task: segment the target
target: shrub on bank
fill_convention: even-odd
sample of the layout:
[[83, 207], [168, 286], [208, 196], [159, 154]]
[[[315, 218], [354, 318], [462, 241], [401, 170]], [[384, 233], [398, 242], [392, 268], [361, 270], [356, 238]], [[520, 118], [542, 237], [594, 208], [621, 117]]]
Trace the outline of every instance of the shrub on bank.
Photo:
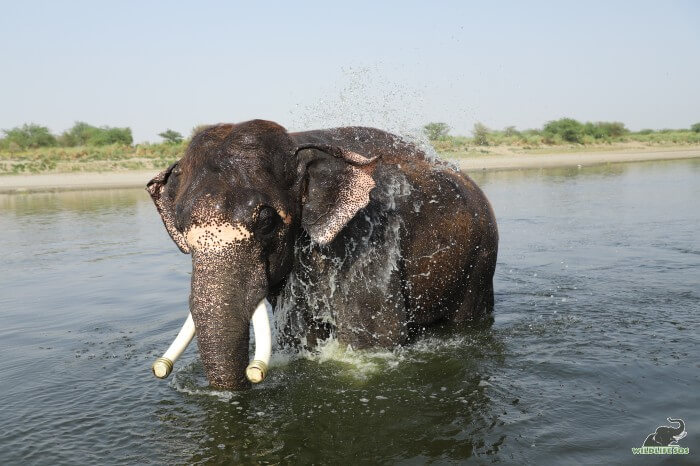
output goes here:
[[476, 122], [474, 125], [472, 130], [474, 142], [477, 145], [481, 146], [485, 146], [489, 145], [490, 140], [493, 136], [490, 131], [485, 125], [480, 122]]
[[83, 122], [76, 122], [73, 127], [67, 130], [58, 138], [60, 145], [65, 147], [86, 146], [102, 146], [114, 144], [130, 146], [133, 142], [131, 129], [127, 127], [123, 128], [110, 127], [106, 126], [100, 127], [96, 127]]
[[131, 128], [95, 127], [83, 122], [76, 122], [74, 126], [57, 137], [51, 133], [47, 127], [31, 123], [10, 129], [3, 129], [4, 138], [0, 139], [0, 149], [15, 152], [19, 149], [30, 149], [50, 147], [102, 146], [115, 144], [129, 146], [133, 143]]
[[51, 147], [57, 145], [57, 138], [51, 133], [47, 127], [31, 123], [22, 126], [3, 130], [5, 137], [0, 140], [0, 148], [7, 150], [18, 149], [46, 147]]
[[595, 145], [625, 142], [636, 142], [646, 144], [700, 144], [700, 131], [695, 132], [695, 128], [700, 129], [700, 122], [689, 129], [676, 130], [666, 129], [656, 131], [649, 129], [633, 132], [620, 122], [589, 122], [583, 123], [567, 117], [547, 123], [542, 130], [536, 129], [517, 130], [513, 125], [500, 130], [490, 129], [481, 123], [475, 123], [472, 137], [454, 136], [447, 135], [432, 142], [436, 150], [449, 155], [464, 154], [471, 151], [477, 153], [485, 151], [484, 146], [508, 146], [529, 149], [545, 146], [572, 145]]
[[423, 127], [423, 131], [430, 141], [434, 141], [436, 140], [443, 139], [449, 134], [450, 128], [446, 123], [440, 122], [432, 122], [427, 124]]
[[163, 137], [165, 143], [175, 144], [183, 142], [183, 136], [178, 132], [174, 131], [170, 129], [163, 132], [158, 134], [162, 139]]
[[576, 120], [569, 118], [560, 118], [562, 119], [547, 122], [544, 127], [543, 130], [546, 140], [554, 142], [558, 140], [575, 143], [581, 143], [584, 133], [585, 135], [584, 125]]

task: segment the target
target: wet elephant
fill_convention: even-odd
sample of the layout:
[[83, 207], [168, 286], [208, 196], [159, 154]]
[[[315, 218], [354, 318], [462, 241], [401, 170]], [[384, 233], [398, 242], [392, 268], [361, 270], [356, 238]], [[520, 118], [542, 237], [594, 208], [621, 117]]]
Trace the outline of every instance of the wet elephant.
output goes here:
[[148, 183], [148, 188], [168, 232], [181, 251], [192, 255], [190, 307], [201, 357], [209, 383], [217, 388], [240, 389], [250, 386], [244, 374], [248, 363], [249, 323], [266, 298], [288, 316], [284, 334], [297, 343], [310, 345], [331, 335], [355, 348], [400, 345], [438, 320], [461, 324], [489, 321], [493, 307], [493, 276], [496, 264], [498, 236], [494, 214], [488, 200], [472, 180], [449, 165], [430, 158], [418, 148], [389, 133], [370, 128], [354, 127], [291, 133], [274, 122], [255, 120], [238, 124], [220, 124], [206, 128], [194, 136], [183, 157]]

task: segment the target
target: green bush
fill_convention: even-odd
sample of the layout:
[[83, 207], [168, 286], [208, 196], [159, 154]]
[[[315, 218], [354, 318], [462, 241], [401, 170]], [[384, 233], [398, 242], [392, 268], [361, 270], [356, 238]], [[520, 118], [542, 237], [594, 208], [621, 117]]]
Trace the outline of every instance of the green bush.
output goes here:
[[581, 143], [585, 132], [584, 125], [576, 120], [569, 118], [560, 118], [562, 119], [547, 122], [543, 128], [543, 132], [547, 140], [553, 141], [560, 140], [576, 143]]
[[117, 128], [101, 127], [88, 141], [88, 145], [94, 145], [98, 146], [115, 144], [130, 145], [134, 142], [130, 128]]
[[596, 124], [598, 128], [604, 132], [608, 137], [613, 138], [618, 138], [623, 136], [629, 133], [629, 131], [622, 122], [599, 122]]
[[116, 128], [105, 126], [99, 128], [88, 124], [84, 122], [76, 122], [73, 127], [63, 133], [59, 138], [60, 145], [67, 147], [84, 146], [82, 145], [93, 146], [101, 146], [115, 144], [126, 145], [130, 145], [134, 142], [130, 128]]
[[700, 133], [700, 122], [693, 124], [690, 128], [692, 132], [699, 133]]
[[449, 134], [450, 128], [446, 123], [438, 122], [432, 122], [427, 124], [422, 128], [429, 140], [433, 141], [445, 138]]
[[47, 127], [38, 125], [33, 124], [25, 124], [21, 127], [17, 127], [7, 130], [3, 130], [5, 136], [2, 141], [2, 147], [8, 149], [16, 147], [24, 149], [27, 148], [50, 147], [55, 146], [57, 142], [55, 136], [51, 134]]
[[87, 145], [88, 141], [96, 128], [84, 122], [76, 122], [73, 127], [63, 132], [59, 137], [60, 146], [70, 147]]
[[584, 134], [592, 137], [595, 139], [614, 139], [619, 138], [628, 133], [629, 131], [622, 122], [595, 122], [597, 123], [588, 122], [584, 124]]
[[485, 146], [489, 144], [489, 138], [491, 131], [486, 126], [479, 122], [476, 122], [473, 127], [472, 134], [473, 132], [474, 142], [475, 144], [481, 146]]
[[166, 143], [175, 144], [179, 143], [183, 141], [183, 136], [178, 132], [174, 131], [170, 129], [168, 129], [158, 135], [164, 139]]
[[520, 132], [516, 130], [515, 126], [507, 126], [504, 130], [503, 132], [505, 136], [511, 137], [516, 136], [520, 138], [521, 134]]

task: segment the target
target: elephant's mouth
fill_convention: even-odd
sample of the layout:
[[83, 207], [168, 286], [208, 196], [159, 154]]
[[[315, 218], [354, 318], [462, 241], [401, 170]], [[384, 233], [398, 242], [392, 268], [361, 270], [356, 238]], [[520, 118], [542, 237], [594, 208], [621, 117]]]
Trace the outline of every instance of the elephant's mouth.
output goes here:
[[[268, 311], [271, 307], [268, 301], [264, 298], [258, 304], [251, 318], [255, 339], [255, 350], [253, 359], [247, 367], [245, 372], [248, 380], [253, 383], [261, 383], [267, 375], [272, 343], [271, 332], [268, 315]], [[153, 374], [160, 379], [166, 379], [172, 371], [176, 362], [192, 340], [195, 334], [195, 325], [190, 312], [185, 323], [172, 343], [162, 357], [157, 358], [152, 367]]]

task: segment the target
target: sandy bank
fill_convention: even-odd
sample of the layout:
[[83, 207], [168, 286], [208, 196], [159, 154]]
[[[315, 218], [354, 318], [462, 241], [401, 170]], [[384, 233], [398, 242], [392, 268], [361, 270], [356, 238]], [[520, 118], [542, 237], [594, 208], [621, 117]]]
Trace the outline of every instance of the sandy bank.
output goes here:
[[146, 183], [156, 174], [158, 170], [148, 171], [109, 172], [97, 173], [84, 172], [72, 173], [53, 173], [26, 175], [6, 175], [0, 176], [0, 193], [12, 193], [46, 191], [79, 190], [107, 189], [122, 188], [145, 187]]
[[[587, 166], [611, 163], [637, 162], [642, 161], [700, 158], [700, 148], [638, 151], [604, 152], [587, 152], [551, 154], [489, 155], [454, 160], [465, 172], [472, 172], [476, 170], [504, 170], [545, 168], [575, 166]], [[0, 175], [0, 193], [12, 193], [67, 190], [86, 190], [143, 187], [156, 174], [157, 170], [143, 171], [90, 173], [57, 173], [26, 175]]]
[[689, 149], [666, 149], [642, 151], [596, 152], [584, 152], [553, 154], [498, 155], [459, 159], [458, 164], [462, 170], [467, 172], [478, 170], [503, 170], [549, 168], [575, 166], [588, 166], [612, 163], [621, 163], [646, 161], [700, 158], [700, 147]]

